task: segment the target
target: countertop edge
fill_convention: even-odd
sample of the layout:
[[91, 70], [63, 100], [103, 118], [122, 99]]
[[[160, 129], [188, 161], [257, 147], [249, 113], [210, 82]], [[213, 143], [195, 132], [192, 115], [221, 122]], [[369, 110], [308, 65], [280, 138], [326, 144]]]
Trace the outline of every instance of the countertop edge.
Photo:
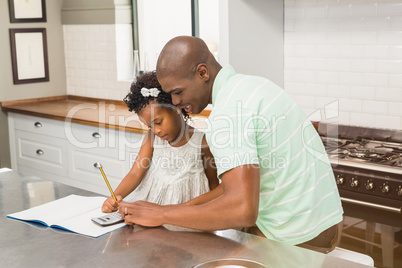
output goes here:
[[1, 107], [2, 111], [7, 112], [11, 112], [21, 114], [46, 118], [61, 121], [68, 121], [81, 124], [99, 127], [99, 126], [107, 128], [112, 129], [123, 131], [132, 132], [141, 134], [145, 134], [147, 130], [140, 128], [136, 128], [119, 125], [116, 124], [102, 123], [98, 121], [80, 119], [72, 117], [63, 116], [50, 114], [51, 113], [34, 112], [30, 110], [25, 110], [21, 108], [21, 104], [44, 103], [49, 102], [66, 101], [70, 100], [75, 101], [81, 101], [85, 102], [94, 103], [104, 102], [109, 104], [113, 104], [121, 106], [125, 106], [125, 103], [122, 101], [105, 99], [84, 97], [85, 96], [65, 95], [60, 95], [60, 96], [37, 98], [18, 100], [1, 102]]
[[[78, 118], [56, 115], [49, 113], [37, 112], [30, 110], [25, 109], [21, 107], [22, 104], [26, 104], [43, 103], [45, 106], [45, 103], [54, 103], [60, 101], [79, 101], [91, 103], [98, 103], [102, 102], [108, 104], [113, 104], [122, 107], [126, 108], [124, 101], [114, 100], [108, 99], [94, 98], [82, 96], [70, 95], [59, 95], [61, 96], [56, 96], [37, 98], [25, 99], [19, 100], [5, 101], [1, 102], [1, 108], [3, 112], [10, 112], [27, 115], [40, 117], [62, 121], [66, 121], [67, 120], [76, 123], [93, 126], [101, 126], [106, 128], [124, 131], [137, 133], [144, 134], [147, 132], [147, 129], [141, 128], [129, 127], [121, 125], [116, 124], [102, 123], [98, 121], [91, 120], [87, 120], [80, 118]], [[211, 111], [209, 110], [204, 110], [199, 114], [195, 115], [191, 114], [190, 116], [195, 117], [208, 117]]]

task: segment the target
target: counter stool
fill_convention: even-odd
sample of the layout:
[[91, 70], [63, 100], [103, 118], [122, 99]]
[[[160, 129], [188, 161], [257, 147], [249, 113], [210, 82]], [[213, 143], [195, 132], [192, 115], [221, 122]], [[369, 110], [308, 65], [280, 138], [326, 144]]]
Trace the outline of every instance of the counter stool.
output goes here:
[[[380, 226], [380, 231], [381, 243], [375, 243], [374, 240], [376, 225], [377, 223], [361, 220], [351, 224], [344, 226], [342, 221], [338, 230], [339, 231], [338, 242], [338, 246], [340, 241], [341, 236], [347, 237], [356, 240], [366, 243], [366, 253], [369, 254], [373, 253], [373, 246], [379, 247], [382, 252], [382, 263], [383, 267], [388, 268], [393, 267], [394, 251], [396, 247], [400, 246], [400, 244], [395, 242], [394, 237], [394, 228], [391, 226], [383, 224], [379, 224]], [[342, 231], [355, 226], [362, 223], [366, 223], [365, 237], [364, 239], [347, 234]]]
[[374, 260], [369, 256], [365, 254], [360, 253], [345, 249], [337, 247], [334, 250], [327, 254], [327, 255], [331, 256], [336, 257], [350, 261], [362, 264], [369, 266], [374, 267]]

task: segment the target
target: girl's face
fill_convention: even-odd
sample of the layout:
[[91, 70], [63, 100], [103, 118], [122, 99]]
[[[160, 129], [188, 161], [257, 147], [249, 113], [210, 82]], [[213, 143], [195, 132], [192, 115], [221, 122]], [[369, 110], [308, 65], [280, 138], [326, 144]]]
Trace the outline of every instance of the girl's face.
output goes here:
[[166, 105], [162, 105], [154, 102], [151, 102], [140, 111], [138, 115], [141, 122], [148, 126], [155, 135], [169, 142], [179, 141], [180, 137], [183, 136], [182, 130], [184, 130], [184, 120], [178, 112], [177, 108], [173, 106]]

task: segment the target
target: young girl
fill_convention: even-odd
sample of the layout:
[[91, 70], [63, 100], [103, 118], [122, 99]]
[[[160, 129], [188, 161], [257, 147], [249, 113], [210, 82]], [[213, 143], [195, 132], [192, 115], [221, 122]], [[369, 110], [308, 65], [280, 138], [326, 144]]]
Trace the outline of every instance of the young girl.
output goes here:
[[[119, 203], [132, 192], [132, 201], [142, 200], [163, 205], [184, 203], [213, 189], [219, 185], [215, 166], [213, 164], [213, 158], [206, 141], [204, 134], [185, 123], [189, 117], [185, 111], [181, 111], [173, 105], [170, 94], [163, 92], [154, 72], [150, 72], [139, 76], [131, 86], [131, 91], [124, 100], [130, 111], [134, 110], [141, 121], [150, 128], [145, 136], [139, 153], [131, 169], [114, 192]], [[102, 211], [107, 213], [117, 210], [118, 205], [112, 197], [108, 197], [102, 207]]]

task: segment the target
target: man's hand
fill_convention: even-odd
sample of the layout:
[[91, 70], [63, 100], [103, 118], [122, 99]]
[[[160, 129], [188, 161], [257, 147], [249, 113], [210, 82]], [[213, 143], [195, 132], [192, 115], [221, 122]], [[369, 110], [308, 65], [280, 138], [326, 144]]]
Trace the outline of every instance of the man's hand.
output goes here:
[[136, 224], [149, 227], [154, 227], [159, 226], [163, 224], [163, 212], [166, 208], [166, 206], [162, 206], [152, 203], [144, 201], [138, 201], [133, 203], [129, 203], [123, 202], [119, 204], [119, 211], [122, 216], [125, 220], [125, 224], [131, 225]]
[[259, 174], [259, 167], [254, 165], [243, 165], [235, 168], [224, 173], [222, 177], [221, 189], [215, 187], [217, 195], [212, 198], [207, 198], [206, 202], [200, 202], [201, 204], [194, 205], [190, 204], [160, 205], [143, 201], [138, 201], [130, 204], [123, 202], [119, 204], [119, 211], [127, 224], [131, 225], [136, 224], [149, 227], [154, 227], [166, 224], [174, 225], [193, 229], [206, 230], [217, 230], [230, 228], [251, 226], [255, 224], [258, 214], [260, 181]]

